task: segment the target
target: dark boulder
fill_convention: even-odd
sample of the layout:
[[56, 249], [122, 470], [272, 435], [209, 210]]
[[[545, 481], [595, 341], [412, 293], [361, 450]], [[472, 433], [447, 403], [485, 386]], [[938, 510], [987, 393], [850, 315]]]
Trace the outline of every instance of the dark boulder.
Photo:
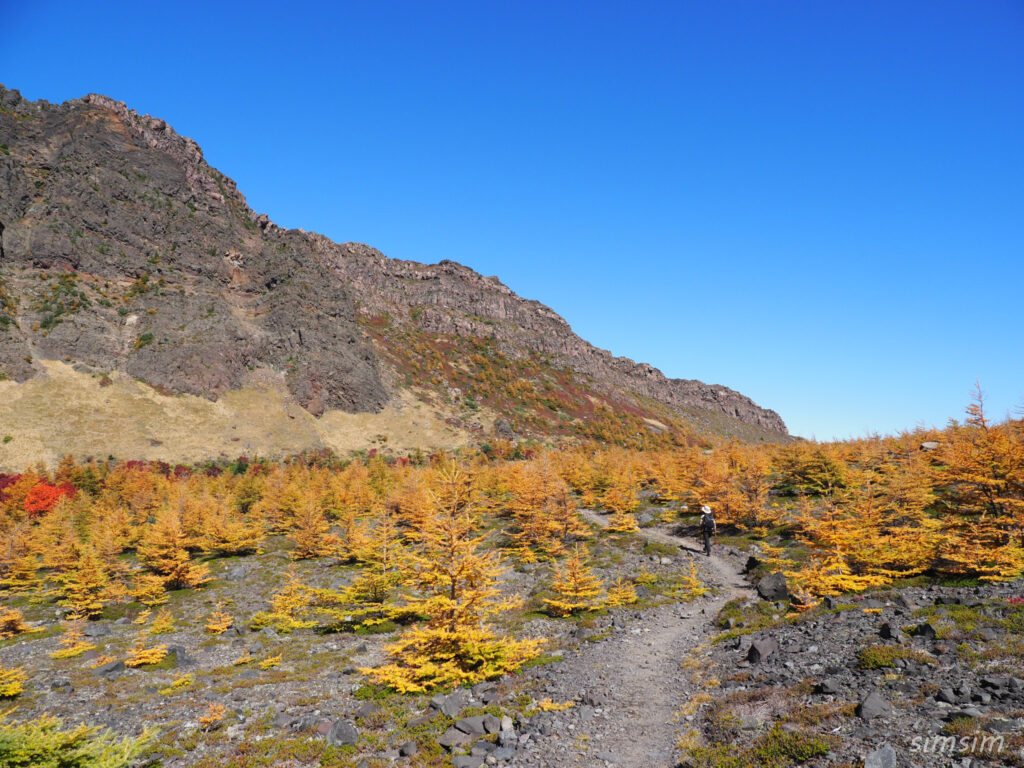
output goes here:
[[781, 573], [773, 573], [761, 579], [757, 585], [757, 592], [762, 599], [772, 602], [781, 602], [788, 601], [790, 596], [785, 576]]

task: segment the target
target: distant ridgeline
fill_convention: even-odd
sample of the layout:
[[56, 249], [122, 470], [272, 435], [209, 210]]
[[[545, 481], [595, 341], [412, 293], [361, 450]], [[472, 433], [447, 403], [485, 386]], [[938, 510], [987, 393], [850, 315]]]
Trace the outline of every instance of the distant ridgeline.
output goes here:
[[[247, 387], [275, 388], [314, 419], [330, 412], [378, 413], [407, 389], [429, 403], [455, 431], [481, 442], [498, 429], [522, 436], [563, 436], [633, 444], [678, 440], [685, 433], [729, 434], [746, 440], [786, 439], [786, 428], [779, 416], [727, 387], [667, 378], [650, 366], [614, 356], [585, 342], [550, 308], [519, 297], [499, 281], [447, 260], [434, 266], [392, 259], [365, 245], [335, 243], [319, 235], [281, 228], [251, 210], [233, 181], [207, 164], [196, 142], [179, 135], [162, 120], [138, 114], [108, 97], [92, 95], [58, 105], [24, 100], [17, 91], [0, 89], [0, 377], [16, 383], [53, 375], [45, 361], [58, 361], [98, 380], [116, 373], [149, 384], [164, 396], [186, 394], [214, 400]], [[48, 437], [33, 436], [46, 456]], [[102, 429], [97, 427], [96, 452], [102, 452]], [[54, 424], [50, 433], [60, 441], [62, 425]]]

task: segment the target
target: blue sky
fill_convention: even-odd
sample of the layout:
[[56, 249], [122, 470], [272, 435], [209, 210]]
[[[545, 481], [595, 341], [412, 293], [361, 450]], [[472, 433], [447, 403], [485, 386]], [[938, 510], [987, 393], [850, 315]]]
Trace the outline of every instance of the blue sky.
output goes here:
[[428, 262], [454, 258], [555, 309], [597, 346], [656, 365], [668, 375], [728, 385], [781, 414], [794, 434], [825, 439], [885, 433], [960, 417], [978, 378], [997, 417], [1024, 406], [1024, 3], [1014, 0], [983, 2], [760, 2], [170, 3], [73, 3], [0, 0], [6, 27], [0, 53], [0, 81], [32, 98], [59, 101], [99, 91], [161, 118], [199, 142], [211, 163], [236, 180], [252, 206], [281, 224], [371, 244], [391, 256]]

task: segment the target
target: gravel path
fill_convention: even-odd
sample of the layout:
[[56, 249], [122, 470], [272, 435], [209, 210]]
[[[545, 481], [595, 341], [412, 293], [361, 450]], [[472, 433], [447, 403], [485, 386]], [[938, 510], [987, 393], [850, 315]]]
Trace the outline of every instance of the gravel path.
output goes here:
[[[681, 548], [679, 558], [693, 557], [712, 592], [690, 603], [666, 605], [644, 612], [628, 623], [616, 620], [613, 633], [607, 640], [583, 644], [578, 653], [549, 668], [542, 674], [543, 694], [554, 702], [581, 700], [569, 710], [542, 716], [545, 720], [510, 765], [533, 768], [612, 765], [627, 768], [652, 768], [675, 765], [676, 743], [684, 724], [679, 712], [699, 686], [692, 680], [693, 670], [681, 667], [690, 652], [705, 643], [714, 634], [711, 621], [725, 602], [749, 592], [750, 587], [727, 561], [717, 556], [703, 557], [696, 541], [645, 528], [639, 534], [650, 540]], [[583, 510], [584, 518], [603, 527], [607, 520], [593, 511]]]

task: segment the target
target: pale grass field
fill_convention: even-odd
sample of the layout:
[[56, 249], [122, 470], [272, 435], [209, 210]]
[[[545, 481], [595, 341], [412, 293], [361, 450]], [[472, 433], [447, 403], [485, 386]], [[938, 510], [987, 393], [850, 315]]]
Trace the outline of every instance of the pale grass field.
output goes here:
[[[74, 371], [70, 365], [56, 361], [41, 361], [47, 374], [20, 384], [10, 381], [0, 381], [0, 471], [18, 471], [41, 460], [53, 467], [63, 454], [88, 457], [192, 462], [210, 458], [234, 458], [240, 455], [282, 456], [308, 449], [329, 448], [342, 455], [352, 451], [386, 447], [398, 453], [415, 450], [454, 449], [480, 439], [445, 423], [446, 414], [418, 400], [410, 390], [399, 393], [382, 412], [353, 414], [332, 410], [317, 419], [290, 400], [283, 387], [264, 383], [228, 393], [216, 401], [188, 395], [164, 396], [146, 384], [116, 373], [110, 374], [111, 384], [101, 388], [99, 377]], [[477, 416], [485, 425], [492, 420], [482, 413]]]

